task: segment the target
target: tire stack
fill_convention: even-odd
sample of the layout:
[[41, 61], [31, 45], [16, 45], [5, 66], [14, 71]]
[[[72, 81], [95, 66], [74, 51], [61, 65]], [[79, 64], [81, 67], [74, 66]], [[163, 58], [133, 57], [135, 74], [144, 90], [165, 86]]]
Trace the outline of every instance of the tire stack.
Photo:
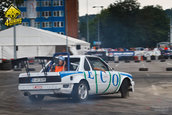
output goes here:
[[12, 68], [11, 60], [4, 60], [2, 64], [0, 66], [2, 67], [0, 69], [3, 70], [11, 70]]
[[2, 70], [2, 63], [0, 63], [0, 70]]

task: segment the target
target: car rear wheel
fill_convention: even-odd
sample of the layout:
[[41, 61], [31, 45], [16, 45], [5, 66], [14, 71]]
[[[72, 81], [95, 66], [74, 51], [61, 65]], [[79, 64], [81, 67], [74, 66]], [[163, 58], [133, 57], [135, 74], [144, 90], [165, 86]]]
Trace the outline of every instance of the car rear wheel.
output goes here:
[[44, 98], [44, 96], [42, 95], [31, 95], [30, 97], [29, 95], [29, 100], [32, 102], [39, 102], [43, 100]]
[[127, 79], [124, 79], [123, 83], [122, 81], [122, 84], [120, 88], [121, 97], [123, 98], [127, 98], [129, 95], [129, 81]]
[[79, 84], [75, 84], [73, 89], [72, 96], [73, 101], [82, 102], [87, 100], [89, 92], [88, 94], [88, 84], [87, 86], [86, 82], [81, 81]]

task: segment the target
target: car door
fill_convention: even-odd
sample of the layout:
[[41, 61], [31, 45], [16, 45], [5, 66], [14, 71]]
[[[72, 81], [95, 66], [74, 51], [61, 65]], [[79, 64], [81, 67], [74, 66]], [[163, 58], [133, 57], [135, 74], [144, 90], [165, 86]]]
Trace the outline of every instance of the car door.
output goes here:
[[110, 82], [109, 87], [107, 91], [105, 92], [108, 93], [116, 93], [119, 87], [120, 87], [121, 81], [121, 76], [118, 71], [115, 71], [111, 69], [109, 72], [110, 74], [111, 80], [111, 84]]
[[110, 78], [110, 74], [108, 66], [99, 58], [97, 57], [87, 57], [87, 58], [89, 62], [91, 67], [90, 76], [92, 78], [94, 78], [94, 82], [96, 90], [95, 90], [96, 92], [94, 93], [99, 94], [105, 93], [108, 90], [110, 86], [109, 84], [111, 80]]
[[92, 74], [92, 70], [90, 65], [87, 59], [88, 58], [85, 58], [83, 68], [84, 66], [84, 76], [85, 78], [88, 82], [90, 87], [89, 94], [92, 94], [90, 95], [95, 94], [96, 94], [96, 87], [95, 80], [95, 76], [94, 71]]

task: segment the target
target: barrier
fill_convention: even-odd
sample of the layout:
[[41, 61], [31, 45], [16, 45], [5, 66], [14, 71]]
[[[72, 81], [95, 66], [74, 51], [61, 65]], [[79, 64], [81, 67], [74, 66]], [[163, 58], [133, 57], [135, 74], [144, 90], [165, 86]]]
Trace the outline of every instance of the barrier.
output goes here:
[[[108, 51], [110, 52], [102, 51], [90, 51], [85, 54], [87, 55], [95, 55], [102, 58], [103, 59], [107, 62], [110, 61], [114, 61], [115, 63], [119, 63], [120, 61], [124, 61], [125, 63], [129, 63], [131, 61], [136, 61], [134, 62], [139, 63], [141, 61], [151, 62], [153, 60], [160, 60], [160, 62], [165, 62], [167, 58], [164, 57], [166, 56], [160, 55], [160, 52], [158, 51]], [[172, 56], [169, 56], [168, 59], [172, 59]], [[118, 60], [117, 57], [115, 60], [115, 56], [118, 56]]]
[[119, 63], [119, 56], [114, 56], [114, 63]]
[[[137, 63], [138, 63], [142, 61], [150, 62], [154, 60], [157, 61], [159, 60], [160, 62], [164, 62], [168, 59], [165, 59], [165, 57], [161, 55], [162, 56], [146, 56], [148, 57], [142, 56], [122, 56], [118, 57], [118, 61], [121, 62], [119, 61], [124, 61], [126, 63], [130, 63], [128, 62], [133, 61]], [[113, 57], [107, 57], [108, 61], [114, 61], [115, 63], [115, 56]], [[170, 59], [172, 58], [167, 58]]]
[[151, 56], [147, 56], [146, 58], [146, 62], [151, 62]]
[[134, 56], [134, 60], [136, 63], [140, 63], [138, 62], [143, 61], [143, 56]]

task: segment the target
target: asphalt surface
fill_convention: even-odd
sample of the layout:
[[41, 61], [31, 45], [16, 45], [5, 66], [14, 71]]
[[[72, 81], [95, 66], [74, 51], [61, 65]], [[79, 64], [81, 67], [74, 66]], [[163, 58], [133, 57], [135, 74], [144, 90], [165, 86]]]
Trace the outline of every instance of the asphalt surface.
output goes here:
[[[81, 103], [73, 103], [71, 99], [65, 98], [60, 98], [46, 97], [43, 102], [37, 103], [31, 103], [28, 98], [24, 96], [19, 92], [17, 88], [18, 84], [18, 76], [20, 72], [8, 71], [0, 71], [0, 115], [59, 115], [57, 114], [64, 115], [78, 115], [82, 114], [91, 115], [93, 114], [102, 115], [108, 114], [117, 115], [170, 115], [172, 112], [172, 72], [166, 72], [166, 67], [172, 67], [172, 61], [168, 60], [167, 62], [154, 61], [150, 63], [143, 62], [139, 63], [129, 62], [131, 63], [126, 63], [122, 62], [118, 63], [108, 62], [115, 70], [127, 72], [131, 73], [133, 75], [135, 83], [136, 83], [135, 88], [135, 93], [130, 93], [130, 97], [126, 99], [120, 98], [120, 94], [116, 94], [96, 96], [91, 96], [87, 102]], [[142, 66], [149, 68], [149, 71], [143, 72], [138, 71], [140, 67], [144, 67]], [[36, 70], [38, 71], [38, 66]]]

